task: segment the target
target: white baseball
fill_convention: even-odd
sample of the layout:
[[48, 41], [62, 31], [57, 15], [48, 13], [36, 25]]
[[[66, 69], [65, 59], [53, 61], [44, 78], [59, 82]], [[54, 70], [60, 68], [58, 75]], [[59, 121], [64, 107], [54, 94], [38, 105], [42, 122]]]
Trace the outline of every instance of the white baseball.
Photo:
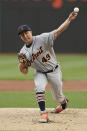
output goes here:
[[79, 12], [79, 8], [77, 7], [75, 7], [74, 10], [74, 12], [78, 13]]

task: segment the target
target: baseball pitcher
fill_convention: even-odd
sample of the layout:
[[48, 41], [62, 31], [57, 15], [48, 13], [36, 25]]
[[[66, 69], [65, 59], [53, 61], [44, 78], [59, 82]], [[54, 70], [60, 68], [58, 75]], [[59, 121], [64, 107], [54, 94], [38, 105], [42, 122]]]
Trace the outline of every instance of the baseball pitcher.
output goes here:
[[58, 113], [64, 110], [67, 106], [68, 100], [64, 95], [62, 91], [62, 74], [61, 72], [59, 63], [57, 62], [53, 47], [54, 43], [54, 42], [59, 35], [67, 29], [67, 28], [73, 20], [77, 17], [78, 13], [73, 11], [65, 21], [60, 27], [48, 33], [43, 33], [39, 35], [35, 36], [32, 36], [32, 32], [31, 28], [27, 25], [22, 25], [18, 27], [18, 36], [23, 40], [25, 44], [24, 45], [20, 51], [18, 55], [19, 61], [19, 67], [20, 71], [24, 74], [27, 74], [30, 66], [35, 69], [34, 77], [35, 87], [36, 97], [41, 113], [40, 123], [41, 122], [48, 122], [48, 116], [45, 107], [45, 88], [48, 82], [52, 83], [51, 84], [51, 90], [53, 98], [61, 104], [55, 108], [55, 112]]

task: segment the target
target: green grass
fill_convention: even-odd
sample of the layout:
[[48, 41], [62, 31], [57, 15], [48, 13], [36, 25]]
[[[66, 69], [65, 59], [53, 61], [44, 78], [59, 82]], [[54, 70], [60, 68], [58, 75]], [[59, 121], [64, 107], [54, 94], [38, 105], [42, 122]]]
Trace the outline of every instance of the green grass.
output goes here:
[[58, 59], [59, 58], [60, 63], [62, 72], [63, 74], [63, 79], [66, 80], [87, 80], [87, 55], [76, 55], [72, 54], [74, 55], [60, 55], [58, 58], [58, 54], [57, 57], [57, 61]]
[[[60, 63], [63, 76], [63, 80], [87, 80], [87, 54], [85, 55], [65, 55], [59, 54], [58, 56], [57, 54], [57, 59], [59, 62]], [[27, 75], [23, 75], [22, 72], [21, 74], [18, 68], [18, 62], [17, 55], [0, 55], [0, 80], [29, 80], [27, 79], [32, 80], [33, 78], [34, 69], [30, 68], [29, 69], [29, 73]]]
[[8, 56], [4, 55], [0, 55], [0, 80], [29, 80], [27, 79], [32, 80], [33, 78], [33, 74], [34, 70], [31, 68], [29, 69], [29, 73], [26, 75], [22, 74], [19, 70], [18, 65], [19, 62], [17, 56], [15, 55], [6, 55]]
[[[38, 106], [37, 101], [36, 103], [35, 93], [33, 92], [0, 92], [0, 108], [37, 108]], [[83, 92], [85, 91], [79, 92], [69, 91], [65, 91], [64, 93], [69, 99], [69, 108], [87, 108], [87, 91]], [[58, 104], [58, 103], [54, 101], [51, 95], [50, 91], [48, 92], [46, 92], [46, 99], [47, 99], [46, 103], [46, 107], [51, 108], [53, 108], [57, 106]]]

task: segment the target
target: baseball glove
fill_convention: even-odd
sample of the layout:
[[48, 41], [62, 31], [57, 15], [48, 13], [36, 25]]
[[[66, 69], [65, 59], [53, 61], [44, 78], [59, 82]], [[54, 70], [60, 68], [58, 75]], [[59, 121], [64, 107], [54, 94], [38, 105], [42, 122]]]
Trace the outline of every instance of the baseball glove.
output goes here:
[[22, 53], [18, 53], [18, 58], [20, 63], [21, 63], [26, 67], [28, 67], [28, 64], [29, 62], [25, 55]]

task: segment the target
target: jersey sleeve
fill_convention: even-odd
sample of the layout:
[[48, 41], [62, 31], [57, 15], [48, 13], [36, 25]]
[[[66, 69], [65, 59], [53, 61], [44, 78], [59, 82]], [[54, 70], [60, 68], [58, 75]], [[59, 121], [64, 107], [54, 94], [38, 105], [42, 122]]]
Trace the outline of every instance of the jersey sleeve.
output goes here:
[[20, 53], [21, 53], [25, 55], [27, 58], [27, 52], [25, 48], [25, 45], [21, 48]]
[[21, 53], [25, 54], [25, 50], [23, 46], [20, 51], [20, 53]]
[[26, 49], [26, 46], [25, 45], [21, 48], [20, 53], [21, 53], [25, 55], [28, 60], [29, 58], [29, 53]]
[[49, 43], [52, 47], [54, 43], [54, 31], [53, 31], [49, 33], [48, 40], [48, 45]]

